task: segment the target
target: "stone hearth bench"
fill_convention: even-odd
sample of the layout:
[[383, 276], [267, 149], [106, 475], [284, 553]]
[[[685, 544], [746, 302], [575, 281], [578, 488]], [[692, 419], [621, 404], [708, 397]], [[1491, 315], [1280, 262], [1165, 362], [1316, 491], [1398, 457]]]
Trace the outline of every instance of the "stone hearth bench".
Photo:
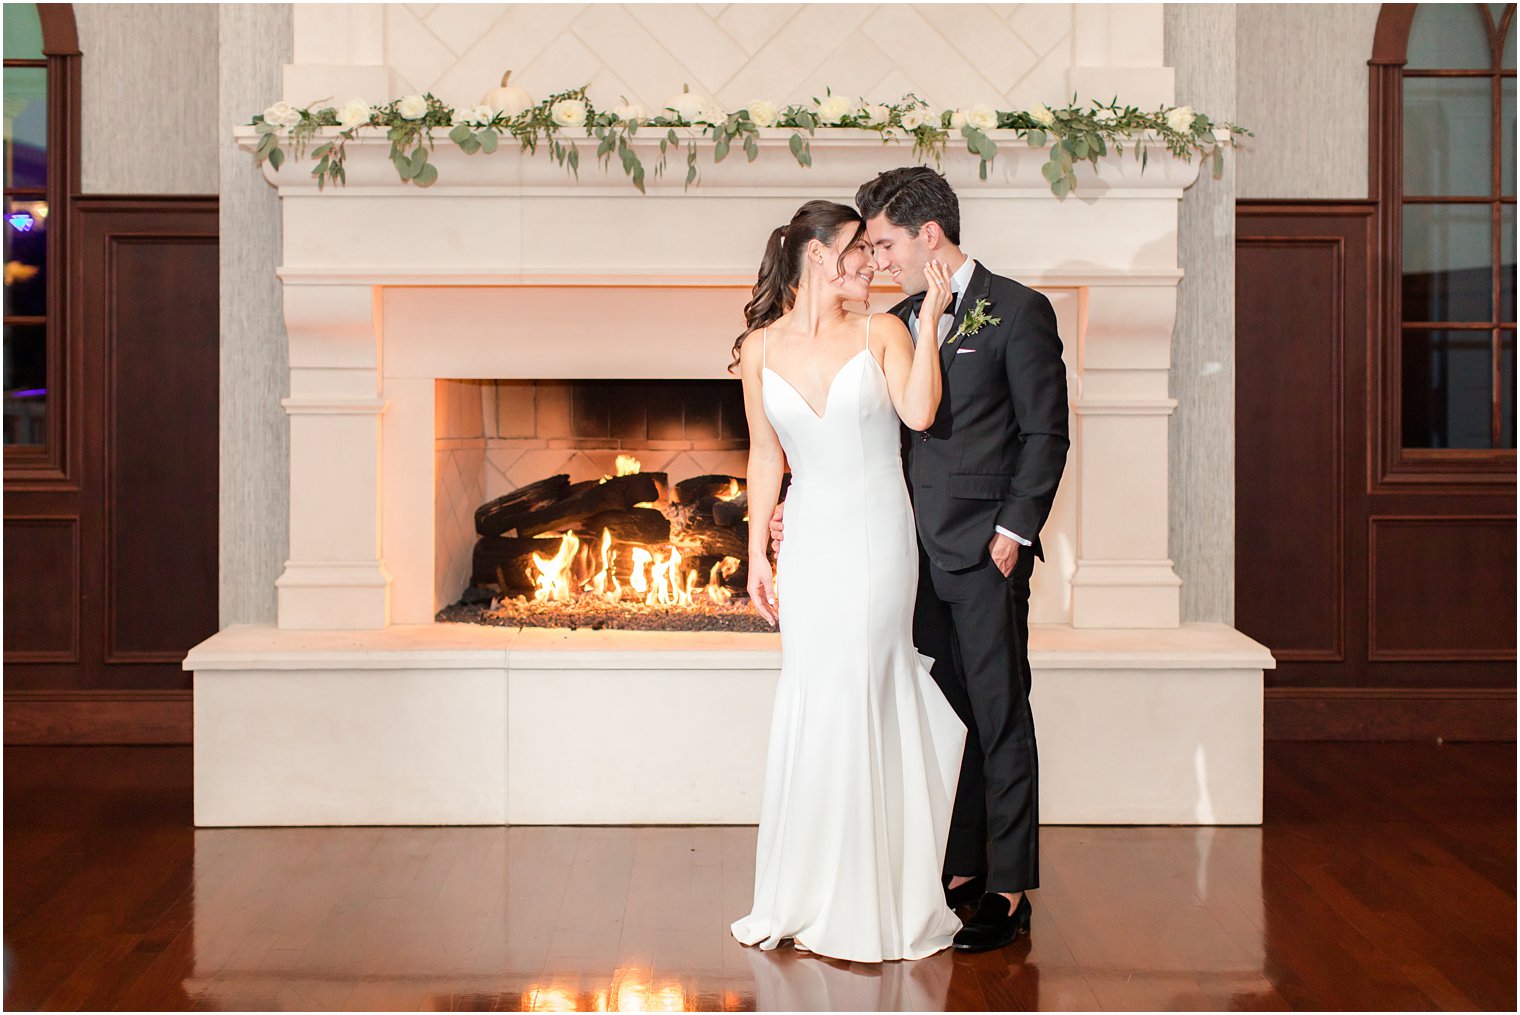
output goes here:
[[[508, 629], [435, 623], [364, 631], [288, 631], [269, 626], [232, 626], [192, 649], [183, 666], [194, 674], [196, 825], [750, 824], [758, 821], [765, 749], [780, 656], [776, 635]], [[1041, 821], [1052, 824], [1258, 824], [1262, 805], [1263, 671], [1275, 665], [1267, 649], [1226, 625], [1196, 624], [1165, 630], [1097, 630], [1038, 624], [1031, 629], [1034, 710], [1040, 751]]]

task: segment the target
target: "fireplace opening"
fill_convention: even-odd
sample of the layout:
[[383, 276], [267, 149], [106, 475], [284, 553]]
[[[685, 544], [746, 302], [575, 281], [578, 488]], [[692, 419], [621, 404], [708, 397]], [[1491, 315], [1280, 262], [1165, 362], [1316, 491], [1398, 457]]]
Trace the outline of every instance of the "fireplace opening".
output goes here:
[[[744, 631], [772, 630], [750, 607], [746, 596], [749, 517], [744, 482], [748, 437], [738, 380], [542, 380], [534, 381], [438, 381], [440, 572], [439, 621], [515, 626]], [[443, 533], [450, 522], [459, 534], [445, 553]], [[474, 485], [463, 478], [477, 467], [482, 480]]]

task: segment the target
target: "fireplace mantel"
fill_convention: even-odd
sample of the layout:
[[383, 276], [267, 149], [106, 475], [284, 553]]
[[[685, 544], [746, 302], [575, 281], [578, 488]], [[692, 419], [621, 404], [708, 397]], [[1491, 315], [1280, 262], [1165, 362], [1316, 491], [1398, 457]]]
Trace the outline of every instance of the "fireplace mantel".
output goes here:
[[[290, 553], [277, 587], [277, 627], [228, 628], [194, 650], [185, 667], [195, 670], [197, 824], [752, 822], [757, 811], [765, 728], [776, 675], [776, 635], [755, 634], [742, 644], [642, 632], [505, 630], [434, 624], [459, 536], [473, 537], [469, 513], [443, 497], [439, 421], [466, 380], [722, 378], [766, 237], [808, 198], [852, 202], [858, 184], [913, 159], [910, 146], [825, 128], [812, 141], [812, 168], [799, 167], [786, 149], [789, 131], [770, 132], [752, 164], [739, 151], [713, 166], [710, 143], [699, 142], [700, 182], [685, 190], [683, 150], [641, 195], [616, 166], [604, 175], [587, 143], [579, 182], [544, 152], [466, 156], [445, 139], [434, 150], [440, 180], [425, 190], [397, 179], [382, 136], [349, 143], [346, 187], [317, 188], [308, 160], [262, 170], [282, 200], [282, 308], [289, 342]], [[1071, 392], [1073, 450], [1044, 538], [1031, 609], [1046, 821], [1252, 823], [1260, 819], [1262, 648], [1226, 626], [1179, 623], [1179, 581], [1168, 555], [1169, 366], [1177, 305], [1179, 200], [1200, 169], [1155, 151], [1143, 173], [1130, 151], [1078, 169], [1078, 192], [1056, 200], [1039, 169], [1049, 155], [1003, 133], [988, 181], [978, 179], [978, 159], [957, 142], [941, 161], [961, 200], [965, 252], [1048, 295], [1057, 314]], [[901, 297], [883, 278], [870, 303], [882, 310]], [[238, 143], [251, 149], [255, 131], [239, 128]], [[570, 719], [586, 740], [563, 734]]]
[[[467, 155], [446, 137], [447, 128], [437, 128], [428, 160], [439, 168], [438, 182], [424, 189], [400, 180], [389, 157], [390, 144], [379, 128], [368, 128], [346, 146], [346, 185], [320, 187], [310, 172], [313, 159], [293, 160], [285, 137], [287, 159], [279, 170], [265, 162], [263, 175], [285, 197], [316, 195], [361, 196], [539, 196], [567, 194], [645, 198], [750, 196], [755, 193], [808, 197], [845, 188], [850, 193], [885, 164], [907, 164], [913, 160], [911, 140], [901, 137], [886, 141], [856, 129], [823, 127], [808, 139], [814, 165], [801, 168], [788, 150], [793, 131], [773, 128], [758, 131], [756, 160], [750, 162], [737, 147], [721, 162], [713, 163], [713, 141], [696, 128], [674, 128], [682, 144], [669, 148], [664, 174], [654, 175], [664, 128], [648, 128], [630, 142], [646, 169], [645, 194], [640, 194], [615, 160], [604, 170], [595, 159], [596, 138], [561, 135], [580, 147], [580, 176], [555, 162], [544, 142], [534, 154], [521, 149], [508, 135], [495, 153]], [[1014, 130], [987, 131], [999, 150], [985, 181], [978, 178], [978, 159], [966, 150], [963, 139], [953, 133], [938, 165], [964, 200], [992, 196], [1056, 202], [1040, 170], [1049, 157], [1051, 143], [1032, 148]], [[1133, 145], [1099, 159], [1101, 170], [1086, 162], [1077, 164], [1078, 189], [1066, 200], [1082, 204], [1103, 197], [1176, 197], [1197, 178], [1201, 159], [1185, 162], [1170, 155], [1159, 137], [1145, 134], [1136, 140], [1150, 152], [1143, 170]], [[253, 126], [238, 126], [233, 135], [241, 148], [251, 154], [261, 137]], [[687, 141], [696, 142], [699, 179], [689, 188], [685, 186]], [[339, 136], [337, 127], [319, 128], [307, 150]]]
[[[435, 525], [429, 475], [436, 379], [551, 377], [721, 377], [727, 361], [715, 338], [735, 333], [765, 237], [807, 198], [852, 202], [857, 185], [885, 169], [912, 162], [911, 144], [824, 127], [811, 139], [812, 167], [799, 167], [787, 149], [791, 131], [764, 131], [753, 163], [738, 150], [714, 166], [711, 143], [697, 138], [700, 179], [686, 189], [684, 147], [671, 150], [666, 174], [652, 175], [660, 131], [634, 141], [646, 163], [648, 194], [640, 194], [616, 165], [604, 172], [585, 143], [579, 181], [544, 151], [529, 155], [508, 141], [494, 154], [468, 156], [443, 137], [431, 155], [440, 179], [428, 189], [399, 181], [379, 131], [347, 144], [347, 185], [318, 189], [309, 158], [261, 170], [282, 199], [283, 303], [290, 348], [291, 554], [278, 584], [278, 625], [287, 629], [361, 629], [430, 622], [436, 609], [433, 547], [424, 536]], [[1058, 549], [1041, 577], [1058, 612], [1038, 618], [1085, 628], [1176, 628], [1180, 583], [1167, 554], [1167, 380], [1176, 303], [1178, 200], [1200, 170], [1156, 147], [1143, 171], [1131, 148], [1077, 168], [1078, 190], [1064, 201], [1053, 196], [1040, 170], [1050, 153], [997, 130], [1000, 149], [985, 181], [978, 178], [978, 160], [956, 139], [939, 164], [962, 200], [964, 248], [973, 256], [1050, 295], [1066, 342], [1075, 448], [1045, 543]], [[885, 284], [873, 293], [872, 308], [891, 306], [898, 294]], [[236, 140], [251, 152], [258, 133], [242, 126]], [[544, 340], [577, 327], [573, 343]]]

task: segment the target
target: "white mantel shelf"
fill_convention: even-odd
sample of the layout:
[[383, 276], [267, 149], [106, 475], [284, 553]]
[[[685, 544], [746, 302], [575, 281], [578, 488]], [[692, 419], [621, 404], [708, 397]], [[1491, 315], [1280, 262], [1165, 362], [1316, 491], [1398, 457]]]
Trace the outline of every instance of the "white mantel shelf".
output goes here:
[[[759, 131], [757, 158], [751, 163], [737, 145], [722, 162], [713, 163], [713, 141], [692, 128], [675, 128], [683, 143], [668, 150], [664, 174], [654, 176], [663, 128], [650, 128], [633, 139], [632, 146], [644, 164], [646, 194], [639, 193], [614, 157], [604, 170], [595, 158], [597, 139], [564, 132], [561, 137], [575, 142], [580, 150], [580, 178], [554, 160], [544, 142], [531, 154], [506, 135], [495, 153], [467, 155], [447, 138], [448, 128], [436, 128], [428, 160], [438, 167], [438, 182], [424, 189], [400, 180], [389, 157], [390, 145], [381, 128], [369, 128], [346, 146], [346, 185], [318, 187], [309, 154], [297, 163], [284, 137], [287, 160], [278, 171], [266, 162], [263, 175], [285, 197], [319, 196], [329, 198], [424, 196], [428, 198], [553, 195], [568, 192], [641, 198], [700, 198], [853, 192], [858, 185], [879, 170], [886, 152], [899, 164], [913, 164], [912, 140], [902, 137], [887, 141], [851, 128], [820, 128], [809, 139], [813, 166], [802, 168], [788, 150], [793, 131], [773, 128]], [[943, 171], [964, 201], [991, 198], [1057, 201], [1040, 170], [1049, 157], [1050, 144], [1033, 149], [1011, 129], [986, 132], [999, 149], [985, 181], [978, 177], [979, 159], [966, 149], [964, 139], [954, 132], [937, 165], [931, 155], [923, 161]], [[1078, 185], [1068, 201], [1085, 202], [1102, 197], [1177, 197], [1198, 178], [1202, 158], [1186, 162], [1172, 156], [1158, 138], [1143, 138], [1150, 158], [1143, 170], [1132, 146], [1100, 159], [1100, 171], [1085, 161], [1076, 165]], [[238, 146], [251, 154], [260, 136], [253, 126], [239, 126], [233, 130]], [[698, 180], [686, 188], [686, 140], [696, 140]], [[307, 150], [338, 136], [338, 128], [321, 128]]]

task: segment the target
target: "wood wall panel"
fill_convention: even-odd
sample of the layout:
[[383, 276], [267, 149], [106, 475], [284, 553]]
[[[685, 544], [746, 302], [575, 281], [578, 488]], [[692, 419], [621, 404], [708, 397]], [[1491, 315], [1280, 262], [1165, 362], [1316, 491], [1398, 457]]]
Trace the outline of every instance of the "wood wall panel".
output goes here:
[[1373, 661], [1420, 661], [1515, 660], [1516, 628], [1516, 519], [1451, 516], [1404, 517], [1374, 516], [1368, 519], [1369, 565], [1369, 658]]
[[215, 197], [74, 196], [68, 203], [70, 257], [67, 314], [72, 369], [66, 373], [71, 483], [47, 484], [8, 474], [5, 495], [5, 709], [8, 742], [186, 742], [190, 734], [190, 677], [179, 665], [188, 649], [217, 630], [217, 580], [219, 328], [218, 206]]
[[128, 234], [109, 238], [108, 312], [103, 339], [109, 381], [106, 462], [107, 662], [180, 662], [187, 648], [217, 631], [217, 460], [204, 452], [208, 436], [218, 432], [218, 264], [216, 236], [144, 236]]
[[1385, 252], [1377, 246], [1379, 219], [1375, 202], [1254, 201], [1237, 203], [1237, 516], [1236, 625], [1271, 648], [1279, 665], [1266, 675], [1265, 730], [1270, 739], [1513, 739], [1515, 735], [1515, 491], [1481, 481], [1451, 485], [1386, 483], [1382, 477], [1379, 421], [1388, 417], [1385, 348], [1377, 339]]
[[11, 516], [4, 518], [4, 657], [7, 664], [31, 662], [77, 663], [79, 656], [80, 538], [78, 518]]
[[1277, 659], [1338, 661], [1344, 657], [1344, 512], [1341, 417], [1344, 303], [1345, 239], [1333, 236], [1258, 236], [1242, 239], [1237, 246], [1237, 317], [1236, 466], [1237, 490], [1250, 492], [1237, 498], [1236, 619], [1241, 630], [1271, 647]]

